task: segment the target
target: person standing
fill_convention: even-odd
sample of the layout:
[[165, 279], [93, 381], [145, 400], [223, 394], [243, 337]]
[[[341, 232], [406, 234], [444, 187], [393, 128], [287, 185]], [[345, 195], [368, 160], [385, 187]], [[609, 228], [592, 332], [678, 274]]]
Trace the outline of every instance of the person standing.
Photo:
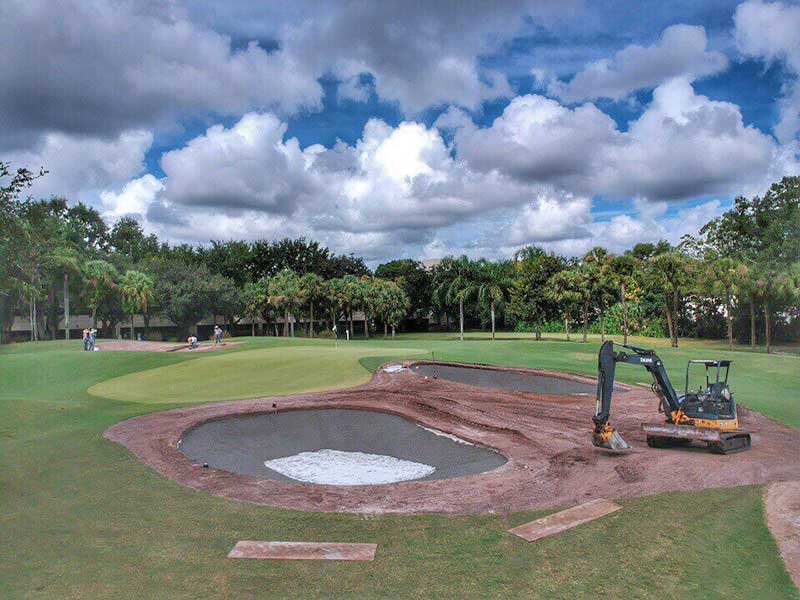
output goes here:
[[215, 325], [214, 328], [214, 335], [215, 345], [221, 344], [223, 330], [217, 325]]
[[88, 329], [84, 328], [82, 333], [83, 347], [84, 351], [88, 351], [89, 349], [90, 338]]
[[96, 328], [92, 328], [89, 332], [89, 351], [94, 351], [95, 349], [96, 340], [98, 331]]

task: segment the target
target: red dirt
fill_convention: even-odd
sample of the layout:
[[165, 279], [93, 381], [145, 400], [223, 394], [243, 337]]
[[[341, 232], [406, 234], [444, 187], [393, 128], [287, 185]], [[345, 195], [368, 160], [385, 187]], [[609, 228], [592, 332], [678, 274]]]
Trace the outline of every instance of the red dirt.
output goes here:
[[800, 589], [800, 481], [772, 483], [768, 488], [765, 502], [767, 522], [770, 530], [778, 545], [787, 570], [792, 578], [796, 586]]
[[[613, 424], [634, 448], [625, 455], [615, 455], [592, 447], [590, 437], [594, 400], [589, 397], [536, 395], [473, 387], [436, 379], [427, 381], [408, 371], [392, 374], [378, 372], [367, 385], [338, 391], [195, 406], [145, 415], [116, 424], [105, 432], [105, 437], [123, 445], [158, 472], [185, 485], [223, 497], [286, 508], [330, 512], [379, 513], [475, 513], [508, 512], [578, 504], [597, 498], [630, 498], [673, 490], [690, 490], [800, 479], [800, 461], [789, 460], [800, 443], [800, 432], [754, 412], [740, 409], [741, 427], [752, 432], [753, 450], [728, 456], [715, 455], [702, 448], [649, 449], [639, 423], [657, 420], [657, 398], [648, 390], [621, 386], [615, 397]], [[419, 423], [501, 451], [509, 461], [497, 470], [463, 478], [369, 486], [328, 486], [277, 482], [193, 465], [176, 447], [184, 431], [205, 421], [232, 415], [272, 412], [273, 402], [282, 410], [317, 408], [344, 408], [380, 411], [400, 415]], [[585, 382], [592, 379], [572, 376]]]
[[224, 342], [219, 345], [214, 345], [210, 342], [206, 342], [200, 343], [197, 349], [191, 350], [186, 343], [160, 342], [101, 339], [96, 344], [98, 351], [133, 351], [156, 352], [203, 352], [219, 350], [236, 346], [241, 345], [241, 342]]

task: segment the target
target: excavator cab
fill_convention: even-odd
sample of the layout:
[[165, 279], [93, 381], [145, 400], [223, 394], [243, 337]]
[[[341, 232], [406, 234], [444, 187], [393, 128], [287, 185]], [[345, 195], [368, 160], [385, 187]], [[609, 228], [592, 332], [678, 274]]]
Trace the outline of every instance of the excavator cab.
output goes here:
[[[739, 425], [735, 423], [737, 413], [735, 400], [728, 384], [728, 378], [731, 360], [689, 360], [687, 364], [684, 395], [679, 398], [679, 402], [686, 416], [693, 419], [708, 421], [713, 421], [713, 427], [723, 430], [735, 429]], [[705, 367], [704, 384], [698, 385], [696, 392], [691, 389], [696, 383], [698, 378], [696, 372], [700, 370], [692, 365], [701, 365]]]

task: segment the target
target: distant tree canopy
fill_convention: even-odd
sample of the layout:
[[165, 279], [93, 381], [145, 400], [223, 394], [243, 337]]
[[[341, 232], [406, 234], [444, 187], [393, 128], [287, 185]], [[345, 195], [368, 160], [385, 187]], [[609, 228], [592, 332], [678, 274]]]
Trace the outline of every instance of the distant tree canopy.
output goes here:
[[152, 315], [167, 315], [183, 333], [205, 318], [233, 327], [243, 318], [259, 317], [264, 323], [261, 332], [286, 335], [296, 335], [295, 324], [302, 316], [305, 335], [330, 334], [343, 319], [351, 336], [382, 326], [386, 336], [413, 318], [417, 325], [468, 328], [508, 328], [534, 332], [539, 340], [544, 332], [581, 330], [584, 341], [589, 333], [668, 336], [676, 347], [681, 337], [728, 337], [728, 343], [763, 343], [769, 352], [773, 340], [796, 340], [800, 331], [800, 177], [788, 177], [770, 187], [763, 196], [736, 199], [733, 207], [675, 246], [667, 242], [640, 243], [617, 255], [599, 246], [580, 257], [566, 257], [532, 246], [520, 248], [510, 260], [473, 260], [465, 256], [444, 258], [430, 270], [412, 258], [393, 260], [378, 266], [373, 277], [363, 259], [350, 254], [336, 254], [315, 240], [300, 239], [211, 241], [206, 245], [169, 244], [146, 232], [134, 218], [124, 217], [109, 227], [95, 208], [56, 197], [43, 200], [21, 197], [34, 180], [47, 172], [13, 168], [0, 161], [0, 340], [6, 339], [13, 316], [23, 316], [30, 322], [30, 339], [54, 338], [74, 313], [81, 312], [106, 331], [125, 321], [134, 336], [136, 315], [142, 315], [147, 330]]

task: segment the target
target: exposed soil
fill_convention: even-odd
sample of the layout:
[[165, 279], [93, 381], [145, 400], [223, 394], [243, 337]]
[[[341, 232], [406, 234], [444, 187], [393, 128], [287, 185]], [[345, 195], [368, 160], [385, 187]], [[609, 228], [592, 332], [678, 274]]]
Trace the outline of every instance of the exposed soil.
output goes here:
[[[104, 436], [125, 446], [156, 471], [183, 484], [219, 496], [285, 508], [331, 512], [384, 513], [473, 513], [508, 512], [576, 504], [599, 498], [628, 498], [674, 490], [689, 490], [800, 479], [800, 461], [790, 460], [800, 443], [800, 432], [756, 413], [740, 408], [741, 427], [752, 432], [753, 443], [751, 451], [727, 456], [713, 454], [702, 448], [648, 449], [640, 422], [658, 422], [657, 400], [650, 390], [618, 385], [611, 421], [633, 449], [622, 456], [594, 448], [590, 440], [594, 400], [591, 396], [531, 394], [469, 386], [440, 379], [425, 379], [406, 370], [395, 373], [378, 372], [367, 385], [338, 391], [195, 406], [141, 416], [113, 425]], [[184, 431], [203, 422], [232, 415], [263, 413], [310, 408], [345, 408], [380, 411], [404, 416], [421, 424], [500, 451], [509, 461], [495, 470], [461, 478], [367, 486], [331, 486], [280, 482], [194, 465], [176, 446]], [[591, 377], [566, 376], [577, 381], [592, 383]], [[546, 375], [544, 371], [528, 370], [531, 374]]]
[[219, 350], [236, 346], [241, 345], [241, 342], [224, 342], [216, 346], [211, 342], [201, 342], [196, 349], [190, 349], [186, 343], [163, 342], [99, 339], [96, 344], [98, 351], [133, 351], [156, 352], [203, 352]]
[[786, 567], [796, 586], [800, 589], [800, 481], [772, 483], [768, 488], [766, 498], [766, 515], [769, 528], [777, 542]]

